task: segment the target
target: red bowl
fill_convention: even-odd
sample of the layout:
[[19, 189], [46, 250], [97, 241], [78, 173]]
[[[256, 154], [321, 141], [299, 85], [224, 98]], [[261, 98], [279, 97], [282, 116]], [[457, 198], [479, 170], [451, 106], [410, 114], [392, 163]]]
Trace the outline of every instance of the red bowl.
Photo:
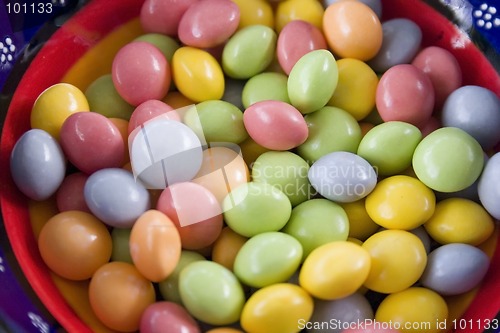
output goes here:
[[[62, 81], [74, 84], [83, 90], [97, 77], [110, 72], [112, 55], [125, 43], [142, 33], [138, 17], [143, 0], [94, 0], [89, 3], [53, 34], [26, 70], [13, 96], [6, 115], [0, 143], [0, 182], [1, 186], [0, 201], [5, 227], [15, 255], [27, 279], [45, 306], [68, 332], [108, 331], [92, 316], [85, 293], [85, 284], [65, 281], [53, 275], [41, 259], [36, 242], [36, 221], [44, 218], [43, 214], [50, 216], [52, 203], [41, 204], [41, 209], [19, 192], [10, 176], [9, 158], [14, 145], [21, 135], [30, 129], [30, 114], [32, 105], [39, 94], [49, 86]], [[383, 0], [383, 20], [399, 17], [409, 18], [421, 27], [423, 34], [423, 46], [436, 45], [452, 51], [460, 64], [463, 72], [463, 84], [479, 85], [488, 88], [500, 96], [500, 78], [494, 67], [469, 38], [446, 18], [421, 0]], [[484, 323], [486, 319], [493, 319], [500, 310], [500, 250], [498, 231], [482, 247], [492, 258], [491, 267], [480, 287], [465, 295], [447, 299], [453, 316], [474, 323]], [[485, 325], [466, 325], [465, 329], [457, 328], [456, 332], [480, 332]]]

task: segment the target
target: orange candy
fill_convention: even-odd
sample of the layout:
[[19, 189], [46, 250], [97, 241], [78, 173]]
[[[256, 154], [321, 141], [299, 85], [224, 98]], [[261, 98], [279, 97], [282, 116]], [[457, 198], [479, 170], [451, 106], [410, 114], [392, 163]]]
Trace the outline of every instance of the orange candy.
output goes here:
[[84, 280], [90, 278], [96, 270], [109, 261], [112, 250], [112, 239], [107, 229], [103, 223], [91, 214], [80, 211], [67, 211], [58, 214], [49, 219], [42, 228], [39, 235], [38, 242], [40, 253], [44, 261], [51, 270], [57, 274], [67, 279], [74, 280]]
[[359, 60], [366, 61], [374, 57], [378, 52], [382, 44], [382, 40], [383, 36], [381, 23], [376, 14], [366, 5], [357, 1], [341, 1], [331, 4], [325, 11], [323, 18], [323, 29], [327, 42], [334, 54], [342, 58], [354, 58]]
[[168, 277], [172, 272], [179, 261], [181, 250], [181, 242], [179, 234], [174, 224], [166, 215], [159, 211], [155, 210], [149, 210], [142, 214], [137, 220], [132, 228], [129, 241], [130, 247], [130, 253], [135, 266], [141, 274], [151, 281], [158, 282]]
[[128, 263], [120, 262], [112, 262], [106, 264], [96, 271], [90, 282], [89, 289], [89, 296], [90, 304], [96, 316], [108, 327], [114, 330], [122, 332], [133, 332], [138, 330], [142, 314], [149, 305], [155, 302], [155, 291], [152, 283], [145, 278], [134, 266]]

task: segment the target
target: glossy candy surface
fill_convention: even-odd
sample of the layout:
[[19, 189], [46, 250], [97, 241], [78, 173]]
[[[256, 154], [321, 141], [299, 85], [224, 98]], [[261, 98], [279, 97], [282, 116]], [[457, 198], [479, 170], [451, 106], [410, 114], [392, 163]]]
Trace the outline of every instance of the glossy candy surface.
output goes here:
[[136, 182], [132, 174], [124, 169], [112, 168], [108, 168], [97, 171], [90, 176], [85, 184], [84, 191], [85, 202], [93, 214], [105, 223], [111, 226], [124, 228], [131, 227], [140, 215], [150, 208], [150, 197], [148, 191], [143, 187], [141, 183]]
[[301, 262], [303, 252], [301, 244], [293, 237], [285, 233], [279, 232], [265, 232], [251, 238], [239, 249], [234, 262], [234, 273], [244, 284], [256, 288], [260, 288], [277, 283], [286, 282], [298, 268]]
[[[241, 316], [241, 324], [243, 329], [248, 332], [290, 333], [296, 333], [300, 331], [298, 324], [300, 322], [307, 322], [311, 316], [313, 311], [313, 299], [305, 290], [298, 286], [287, 283], [280, 283], [262, 288], [252, 294], [245, 304]], [[275, 320], [280, 317], [282, 320]]]
[[149, 333], [160, 333], [166, 330], [173, 333], [200, 333], [201, 331], [198, 324], [182, 306], [172, 302], [157, 302], [152, 304], [145, 309], [141, 317], [140, 328], [140, 332]]
[[148, 210], [141, 215], [135, 222], [132, 227], [129, 240], [130, 252], [131, 257], [135, 266], [139, 271], [143, 275], [149, 280], [154, 282], [158, 282], [168, 277], [173, 271], [179, 260], [181, 249], [181, 239], [177, 230], [173, 222], [164, 214], [157, 210]]
[[[241, 79], [247, 79], [263, 71], [271, 62], [275, 54], [277, 36], [274, 30], [264, 25], [252, 25], [241, 29], [234, 34], [226, 43], [222, 55], [222, 66], [225, 74], [232, 78]], [[259, 48], [254, 46], [259, 44]]]
[[16, 185], [24, 195], [35, 200], [45, 200], [55, 193], [63, 181], [66, 170], [66, 160], [60, 145], [50, 134], [43, 130], [37, 129], [32, 129], [22, 135], [13, 148], [10, 158], [10, 165], [12, 177]]
[[498, 172], [498, 168], [500, 167], [500, 154], [497, 153], [488, 160], [479, 180], [478, 186], [478, 190], [479, 198], [482, 204], [489, 213], [496, 219], [500, 219], [500, 209], [497, 202], [500, 202], [500, 176]]
[[370, 269], [371, 260], [369, 252], [359, 245], [346, 241], [338, 241], [325, 244], [313, 250], [305, 260], [300, 270], [299, 281], [301, 286], [307, 291], [317, 298], [325, 300], [329, 300], [340, 299], [349, 296], [358, 290], [363, 284], [368, 276]]
[[484, 208], [479, 204], [468, 199], [458, 198], [449, 198], [436, 204], [435, 212], [429, 220], [423, 225], [433, 239], [442, 244], [457, 243], [464, 243], [474, 245], [478, 245], [485, 241], [490, 236], [494, 229], [494, 223], [492, 218]]
[[471, 185], [476, 181], [482, 170], [484, 163], [483, 152], [479, 143], [470, 135], [461, 129], [450, 127], [445, 128], [441, 128], [427, 135], [418, 145], [415, 150], [412, 160], [412, 164], [416, 175], [423, 183], [432, 189], [443, 192], [453, 192], [462, 190]]
[[361, 140], [361, 129], [355, 118], [347, 112], [341, 109], [329, 106], [327, 106], [305, 116], [309, 130], [309, 134], [306, 141], [298, 147], [298, 154], [311, 164], [326, 154], [337, 151], [345, 151], [355, 153]]
[[240, 14], [239, 8], [236, 4], [229, 0], [209, 0], [196, 2], [188, 8], [180, 20], [178, 28], [178, 36], [181, 42], [185, 45], [200, 48], [208, 48], [216, 46], [225, 42], [236, 30], [239, 24]]
[[239, 186], [228, 194], [225, 198], [222, 205], [224, 213], [224, 219], [228, 226], [240, 235], [248, 237], [254, 236], [263, 232], [280, 230], [287, 222], [290, 216], [292, 208], [289, 199], [282, 191], [267, 183], [251, 182]]
[[346, 240], [349, 232], [349, 222], [346, 214], [340, 205], [325, 199], [320, 198], [308, 200], [302, 203], [293, 208], [290, 218], [283, 231], [293, 236], [301, 243], [303, 250], [303, 260], [316, 248], [329, 242]]
[[51, 86], [44, 90], [37, 98], [33, 106], [30, 117], [30, 124], [32, 129], [41, 129], [47, 132], [57, 140], [59, 140], [59, 133], [62, 125], [66, 118], [74, 112], [89, 111], [89, 104], [83, 92], [77, 87], [73, 85], [65, 83], [59, 83]]
[[222, 70], [218, 62], [211, 54], [206, 51], [188, 46], [185, 46], [180, 48], [174, 53], [171, 64], [174, 83], [180, 92], [189, 99], [195, 102], [199, 102], [214, 99], [220, 99], [223, 95], [225, 84]]
[[303, 117], [297, 109], [291, 105], [284, 102], [278, 101], [267, 100], [259, 102], [253, 104], [246, 109], [243, 115], [243, 119], [246, 129], [253, 140], [264, 147], [273, 150], [288, 150], [296, 147], [300, 145], [307, 139], [308, 133], [307, 125]]
[[311, 51], [321, 49], [327, 49], [326, 41], [320, 29], [319, 29], [310, 23], [302, 20], [293, 20], [286, 24], [279, 34], [277, 42], [277, 55], [279, 63], [284, 72], [289, 75], [293, 67], [302, 56]]
[[184, 305], [194, 317], [207, 323], [215, 325], [227, 325], [236, 322], [239, 318], [244, 305], [245, 299], [243, 290], [238, 280], [233, 273], [221, 265], [214, 262], [206, 261], [199, 261], [191, 264], [183, 269], [180, 274], [179, 287], [181, 298]]
[[291, 104], [297, 108], [301, 113], [306, 114], [317, 110], [325, 106], [332, 96], [338, 83], [338, 67], [335, 59], [330, 51], [318, 49], [309, 52], [302, 56], [293, 66], [288, 77], [287, 89]]
[[410, 64], [400, 64], [392, 67], [385, 72], [380, 79], [376, 94], [376, 106], [381, 118], [385, 121], [402, 121], [407, 122], [416, 126], [421, 126], [428, 121], [433, 110], [435, 98], [432, 83], [422, 70]]
[[476, 139], [485, 151], [490, 149], [500, 142], [500, 106], [500, 98], [490, 90], [479, 86], [475, 86], [468, 85], [459, 88], [453, 91], [447, 98], [444, 104], [442, 112], [442, 120], [443, 126], [454, 127], [460, 128]]
[[377, 176], [375, 171], [369, 163], [361, 157], [352, 153], [339, 151], [325, 155], [315, 162], [311, 167], [308, 173], [308, 176], [312, 186], [323, 196], [333, 201], [342, 202], [352, 202], [363, 198], [369, 194], [375, 187], [377, 182]]
[[114, 330], [125, 332], [132, 332], [138, 330], [140, 326], [141, 317], [146, 308], [155, 302], [155, 291], [152, 283], [139, 273], [139, 272], [133, 265], [122, 262], [111, 262], [103, 265], [97, 270], [90, 281], [89, 290], [89, 298], [91, 307], [98, 319], [108, 327]]
[[74, 211], [69, 211], [60, 213], [54, 216], [42, 227], [38, 240], [38, 246], [43, 259], [53, 272], [65, 278], [72, 280], [83, 280], [88, 279], [93, 275], [96, 270], [109, 261], [111, 255], [112, 245], [111, 237], [104, 224], [92, 215], [86, 212]]
[[401, 175], [396, 175], [382, 180], [377, 184], [375, 188], [367, 197], [365, 203], [366, 211], [373, 221], [385, 228], [392, 229], [410, 230], [418, 227], [425, 223], [434, 214], [436, 202], [434, 193], [419, 180], [409, 176]]
[[427, 261], [427, 255], [424, 247], [420, 239], [409, 232], [401, 230], [383, 230], [371, 236], [363, 243], [362, 247], [370, 253], [371, 261], [371, 267], [370, 272], [364, 284], [368, 288], [375, 291], [383, 293], [393, 293], [405, 290], [414, 284], [421, 276], [425, 268]]
[[121, 167], [124, 162], [125, 145], [122, 137], [117, 127], [106, 117], [98, 113], [92, 112], [78, 112], [69, 116], [64, 122], [60, 130], [61, 146], [69, 161], [82, 172], [89, 174], [101, 169]]
[[140, 41], [130, 42], [118, 52], [113, 61], [112, 78], [116, 89], [122, 98], [130, 104], [136, 106], [150, 99], [162, 99], [166, 94], [170, 85], [171, 75], [169, 64], [165, 57], [158, 48], [149, 43]]
[[190, 182], [181, 182], [169, 186], [163, 190], [158, 200], [156, 208], [168, 216], [178, 231], [183, 248], [193, 250], [205, 248], [213, 243], [220, 234], [223, 224], [221, 207], [215, 196], [207, 189], [201, 185]]
[[471, 245], [460, 243], [452, 243], [440, 247], [431, 252], [428, 257], [428, 262], [425, 270], [420, 280], [422, 285], [437, 292], [442, 295], [455, 295], [467, 292], [476, 286], [484, 278], [489, 266], [489, 258], [483, 251]]
[[380, 49], [383, 37], [382, 26], [379, 19], [370, 7], [358, 1], [340, 1], [328, 6], [323, 17], [323, 30], [328, 44], [334, 53], [343, 58], [353, 58], [365, 61], [374, 57]]

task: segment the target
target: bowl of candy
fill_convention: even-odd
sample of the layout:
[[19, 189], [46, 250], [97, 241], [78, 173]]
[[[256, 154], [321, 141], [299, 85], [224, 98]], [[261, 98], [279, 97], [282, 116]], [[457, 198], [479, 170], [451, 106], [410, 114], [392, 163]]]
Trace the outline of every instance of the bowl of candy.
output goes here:
[[[25, 69], [5, 111], [0, 148], [2, 218], [12, 249], [26, 278], [46, 308], [67, 332], [291, 333], [298, 332], [497, 332], [500, 327], [500, 251], [498, 227], [500, 216], [500, 79], [497, 59], [466, 30], [437, 9], [440, 2], [413, 0], [320, 1], [314, 0], [89, 0], [47, 39]], [[485, 4], [471, 14], [487, 29], [497, 28], [496, 8]]]

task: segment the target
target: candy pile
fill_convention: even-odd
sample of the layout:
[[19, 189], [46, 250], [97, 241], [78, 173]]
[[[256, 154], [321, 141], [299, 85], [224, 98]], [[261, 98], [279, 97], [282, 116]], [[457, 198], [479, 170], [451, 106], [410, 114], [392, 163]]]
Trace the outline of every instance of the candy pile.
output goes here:
[[[75, 281], [90, 280], [88, 294], [93, 314], [110, 330], [124, 332], [212, 332], [286, 333], [299, 332], [357, 332], [355, 324], [371, 321], [387, 324], [379, 332], [409, 332], [428, 322], [424, 332], [442, 332], [450, 312], [445, 297], [467, 293], [479, 284], [487, 272], [490, 260], [480, 246], [494, 233], [496, 219], [500, 219], [500, 156], [494, 148], [500, 141], [500, 100], [494, 92], [480, 86], [462, 86], [462, 71], [452, 53], [439, 47], [421, 48], [422, 32], [415, 22], [402, 18], [381, 22], [381, 1], [253, 0], [145, 0], [139, 17], [145, 34], [123, 46], [115, 56], [110, 73], [95, 80], [85, 91], [65, 82], [48, 87], [37, 99], [31, 113], [31, 129], [18, 140], [11, 155], [11, 176], [22, 193], [36, 202], [55, 198], [59, 212], [46, 222], [37, 236], [40, 253], [47, 266], [60, 277]], [[370, 303], [366, 294], [377, 294], [380, 304]]]

